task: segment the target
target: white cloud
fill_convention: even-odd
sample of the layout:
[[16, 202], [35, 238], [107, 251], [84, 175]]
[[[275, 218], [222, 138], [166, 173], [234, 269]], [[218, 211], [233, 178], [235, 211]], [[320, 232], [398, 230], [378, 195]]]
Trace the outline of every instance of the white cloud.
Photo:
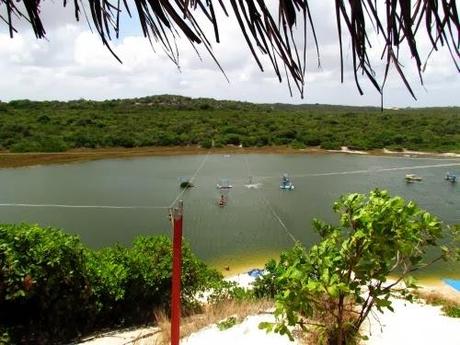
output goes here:
[[[340, 85], [340, 66], [335, 15], [332, 2], [315, 2], [312, 9], [321, 50], [321, 69], [317, 68], [316, 55], [311, 34], [309, 34], [306, 97], [302, 101], [294, 89], [294, 97], [290, 98], [287, 84], [279, 84], [267, 58], [263, 58], [265, 73], [260, 71], [233, 20], [222, 18], [220, 32], [222, 44], [213, 43], [213, 51], [230, 79], [229, 84], [202, 46], [199, 51], [202, 61], [186, 40], [179, 41], [180, 57], [180, 70], [172, 63], [159, 46], [155, 46], [155, 53], [146, 38], [134, 34], [136, 21], [123, 19], [126, 29], [120, 40], [112, 42], [112, 48], [122, 60], [123, 64], [117, 62], [96, 34], [91, 33], [85, 24], [74, 24], [72, 9], [60, 10], [60, 3], [46, 3], [45, 20], [48, 30], [48, 40], [37, 41], [26, 25], [22, 25], [20, 33], [12, 40], [3, 28], [0, 32], [0, 93], [2, 100], [25, 98], [36, 99], [73, 99], [77, 98], [98, 99], [123, 98], [165, 93], [201, 97], [245, 100], [258, 102], [321, 103], [370, 105], [380, 105], [380, 97], [366, 78], [359, 78], [366, 95], [359, 96], [352, 73], [349, 42], [344, 38], [345, 83]], [[414, 102], [396, 73], [392, 69], [385, 93], [386, 104], [398, 106], [460, 105], [460, 100], [457, 95], [460, 89], [459, 75], [454, 68], [448, 52], [444, 50], [432, 56], [424, 76], [425, 88], [420, 86], [411, 59], [405, 59], [406, 72], [420, 102]], [[379, 62], [382, 47], [378, 46], [369, 53], [376, 63], [374, 67], [381, 81], [384, 64]], [[422, 48], [428, 49], [427, 39], [423, 36], [420, 41]]]

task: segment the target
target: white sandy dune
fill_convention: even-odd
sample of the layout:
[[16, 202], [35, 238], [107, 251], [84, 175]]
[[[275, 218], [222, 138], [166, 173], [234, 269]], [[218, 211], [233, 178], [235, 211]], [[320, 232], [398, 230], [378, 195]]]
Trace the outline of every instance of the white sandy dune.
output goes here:
[[[371, 317], [363, 334], [370, 336], [368, 341], [363, 341], [363, 345], [460, 345], [460, 320], [443, 316], [439, 308], [426, 305], [407, 303], [401, 300], [394, 300], [393, 305], [395, 312], [386, 311], [383, 315], [378, 313], [379, 321]], [[216, 326], [206, 328], [181, 341], [181, 345], [231, 345], [235, 344], [242, 345], [253, 345], [257, 344], [278, 345], [298, 344], [289, 341], [287, 337], [276, 334], [268, 334], [256, 326], [262, 321], [274, 321], [273, 315], [256, 315], [249, 317], [242, 323], [224, 331], [219, 331]]]
[[[460, 320], [443, 316], [440, 308], [421, 304], [411, 304], [401, 300], [394, 300], [393, 305], [395, 312], [386, 311], [383, 315], [378, 313], [379, 321], [371, 317], [363, 333], [369, 336], [369, 341], [363, 341], [363, 345], [460, 345]], [[290, 342], [287, 337], [271, 333], [267, 333], [263, 330], [258, 329], [258, 324], [263, 321], [273, 322], [274, 318], [272, 314], [251, 315], [241, 323], [223, 331], [219, 330], [216, 325], [212, 325], [181, 340], [181, 345], [296, 345], [298, 342]], [[156, 345], [155, 336], [143, 338], [144, 335], [156, 333], [154, 329], [142, 329], [123, 333], [113, 334], [88, 341], [83, 345], [126, 345], [130, 344], [145, 345]]]
[[460, 319], [443, 316], [440, 307], [420, 304], [413, 304], [400, 300], [393, 300], [393, 306], [396, 312], [386, 311], [383, 315], [378, 312], [379, 322], [371, 317], [370, 319], [371, 327], [367, 329], [370, 334], [370, 340], [365, 344], [372, 345], [406, 344], [429, 345], [460, 345]]
[[181, 341], [181, 345], [255, 345], [259, 344], [268, 345], [289, 345], [293, 344], [286, 336], [282, 336], [278, 334], [268, 333], [264, 330], [258, 329], [259, 323], [264, 321], [273, 322], [274, 318], [272, 314], [261, 314], [247, 317], [243, 322], [221, 332], [217, 327], [218, 326], [213, 325], [189, 336]]
[[[382, 314], [376, 311], [375, 316], [371, 316], [364, 326], [363, 334], [369, 336], [369, 340], [361, 344], [366, 345], [460, 345], [460, 319], [443, 316], [440, 308], [418, 303], [413, 304], [399, 299], [393, 299], [394, 312], [386, 311]], [[266, 332], [258, 328], [259, 322], [274, 322], [274, 316], [269, 312], [256, 315], [252, 315], [246, 318], [243, 322], [223, 331], [219, 330], [216, 325], [211, 325], [181, 340], [181, 345], [297, 345], [299, 342], [291, 342], [288, 337]], [[84, 345], [126, 345], [130, 344], [145, 345], [155, 345], [157, 337], [156, 330], [152, 328], [123, 333], [117, 333], [85, 342]], [[255, 279], [244, 273], [226, 279], [235, 281], [242, 286], [249, 287]], [[460, 298], [460, 294], [446, 285], [436, 287], [437, 291], [442, 291], [455, 298]]]

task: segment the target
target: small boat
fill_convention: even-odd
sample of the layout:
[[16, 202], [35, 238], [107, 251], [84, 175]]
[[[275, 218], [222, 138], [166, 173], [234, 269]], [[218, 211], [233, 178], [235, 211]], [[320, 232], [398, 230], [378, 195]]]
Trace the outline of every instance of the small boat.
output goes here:
[[293, 190], [295, 188], [293, 184], [290, 180], [287, 174], [283, 174], [280, 186], [281, 189], [286, 190]]
[[231, 185], [229, 180], [227, 179], [221, 179], [217, 184], [217, 188], [220, 189], [231, 189], [232, 187], [232, 185]]
[[184, 181], [180, 183], [180, 188], [184, 189], [188, 189], [189, 188], [194, 187], [193, 183], [192, 183], [189, 181]]
[[445, 178], [445, 180], [451, 182], [451, 183], [455, 183], [457, 180], [457, 176], [455, 174], [448, 172], [447, 171]]
[[180, 188], [185, 189], [187, 189], [195, 186], [193, 184], [188, 177], [181, 177], [179, 178], [180, 184]]
[[422, 181], [422, 177], [420, 177], [414, 174], [406, 174], [405, 178], [406, 182], [411, 183], [417, 181]]

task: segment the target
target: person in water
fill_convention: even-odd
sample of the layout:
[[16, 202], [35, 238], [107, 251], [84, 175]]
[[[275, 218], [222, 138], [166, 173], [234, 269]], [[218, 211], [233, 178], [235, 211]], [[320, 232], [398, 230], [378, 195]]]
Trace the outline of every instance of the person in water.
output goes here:
[[221, 197], [219, 201], [219, 206], [224, 206], [225, 202], [224, 196], [225, 195], [221, 194]]

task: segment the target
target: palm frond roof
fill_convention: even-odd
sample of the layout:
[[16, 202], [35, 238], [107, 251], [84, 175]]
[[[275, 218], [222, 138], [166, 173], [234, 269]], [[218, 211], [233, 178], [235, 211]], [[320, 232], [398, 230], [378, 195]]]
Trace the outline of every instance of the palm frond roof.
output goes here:
[[[203, 45], [219, 67], [223, 71], [213, 52], [211, 42], [220, 42], [218, 6], [226, 16], [234, 16], [256, 64], [264, 71], [261, 55], [267, 55], [280, 83], [285, 75], [290, 90], [293, 85], [303, 97], [306, 75], [306, 46], [307, 34], [311, 34], [316, 48], [316, 57], [320, 65], [318, 42], [314, 22], [327, 14], [311, 12], [311, 0], [86, 0], [63, 1], [63, 6], [73, 5], [76, 21], [81, 20], [82, 14], [95, 29], [106, 47], [119, 59], [109, 44], [111, 40], [120, 36], [120, 17], [123, 12], [138, 17], [143, 34], [154, 44], [159, 44], [174, 63], [179, 64], [179, 51], [175, 42], [179, 35], [187, 38], [193, 46]], [[424, 66], [417, 43], [422, 32], [428, 36], [432, 52], [442, 47], [449, 50], [455, 68], [460, 72], [460, 26], [456, 0], [386, 0], [380, 5], [377, 0], [333, 0], [335, 4], [342, 82], [343, 78], [343, 40], [348, 37], [351, 47], [354, 76], [359, 93], [363, 93], [358, 76], [363, 73], [378, 91], [382, 92], [391, 64], [395, 67], [411, 95], [415, 97], [400, 62], [400, 49], [406, 45], [422, 81], [422, 73]], [[17, 31], [14, 25], [20, 20], [28, 21], [37, 38], [44, 38], [46, 33], [40, 11], [42, 0], [0, 0], [0, 24], [7, 25], [11, 38]], [[382, 55], [386, 66], [382, 82], [378, 82], [368, 52], [373, 43], [371, 31], [383, 36], [384, 48]], [[294, 27], [301, 27], [304, 42], [299, 43], [294, 38]], [[205, 32], [203, 18], [212, 24], [213, 32]], [[272, 4], [278, 4], [276, 14], [269, 10]]]

